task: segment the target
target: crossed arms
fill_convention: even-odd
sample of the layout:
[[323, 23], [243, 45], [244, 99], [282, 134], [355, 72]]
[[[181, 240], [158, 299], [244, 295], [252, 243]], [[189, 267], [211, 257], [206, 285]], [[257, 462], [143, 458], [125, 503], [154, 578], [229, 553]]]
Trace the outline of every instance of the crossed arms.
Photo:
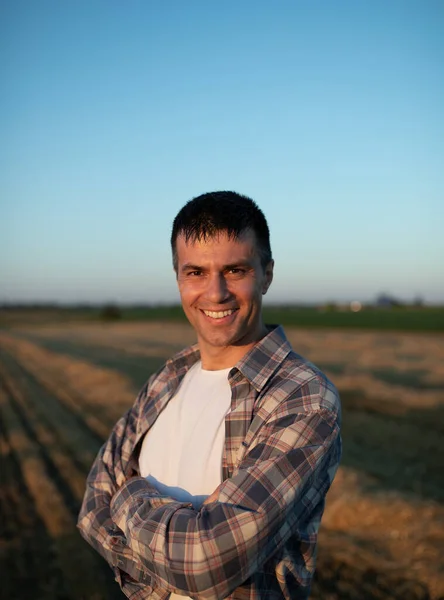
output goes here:
[[[339, 462], [340, 446], [338, 414], [326, 407], [301, 412], [301, 398], [309, 392], [313, 397], [313, 383], [309, 382], [297, 390], [271, 413], [245, 452], [232, 476], [224, 481], [197, 512], [190, 505], [162, 495], [142, 477], [127, 477], [127, 467], [132, 449], [128, 441], [135, 438], [137, 421], [145, 397], [147, 386], [142, 391], [133, 407], [118, 421], [109, 438], [98, 454], [87, 480], [87, 487], [78, 523], [82, 535], [113, 567], [123, 590], [129, 597], [139, 592], [138, 598], [149, 597], [153, 589], [166, 593], [174, 591], [207, 599], [224, 598], [254, 574], [285, 545], [289, 538], [306, 525], [323, 501]], [[305, 556], [298, 568], [301, 587], [309, 589], [315, 559]], [[317, 394], [333, 393], [316, 382]]]

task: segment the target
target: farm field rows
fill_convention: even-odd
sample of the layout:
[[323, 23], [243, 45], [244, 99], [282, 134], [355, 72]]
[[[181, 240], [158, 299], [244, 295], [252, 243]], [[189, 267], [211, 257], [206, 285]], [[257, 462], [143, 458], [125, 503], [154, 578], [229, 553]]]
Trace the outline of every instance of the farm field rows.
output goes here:
[[[111, 600], [123, 597], [107, 564], [85, 544], [74, 526], [83, 494], [85, 479], [95, 455], [115, 422], [132, 403], [143, 382], [174, 352], [195, 341], [193, 331], [183, 323], [130, 322], [109, 324], [83, 323], [26, 326], [0, 331], [0, 430], [1, 476], [0, 509], [2, 516], [0, 535], [1, 598], [40, 600]], [[361, 600], [377, 598], [407, 600], [444, 598], [444, 334], [287, 329], [287, 334], [295, 350], [323, 368], [340, 389], [343, 406], [343, 430], [344, 452], [341, 466], [329, 495], [320, 536], [318, 570], [312, 596], [316, 600]]]

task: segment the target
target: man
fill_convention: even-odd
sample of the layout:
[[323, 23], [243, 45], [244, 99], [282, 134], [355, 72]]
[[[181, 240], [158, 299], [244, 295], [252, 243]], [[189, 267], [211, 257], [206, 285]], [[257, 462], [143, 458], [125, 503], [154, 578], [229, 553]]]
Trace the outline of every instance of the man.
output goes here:
[[165, 600], [169, 598], [229, 599], [308, 599], [315, 563], [317, 537], [325, 497], [340, 461], [340, 409], [337, 391], [322, 372], [292, 351], [281, 327], [264, 325], [261, 313], [262, 299], [273, 279], [273, 267], [268, 226], [262, 212], [251, 199], [232, 192], [215, 192], [198, 197], [185, 204], [174, 221], [171, 239], [174, 266], [184, 312], [197, 333], [198, 344], [181, 352], [148, 380], [131, 409], [119, 421], [99, 453], [87, 481], [87, 488], [78, 523], [82, 535], [109, 562], [124, 593], [131, 599]]

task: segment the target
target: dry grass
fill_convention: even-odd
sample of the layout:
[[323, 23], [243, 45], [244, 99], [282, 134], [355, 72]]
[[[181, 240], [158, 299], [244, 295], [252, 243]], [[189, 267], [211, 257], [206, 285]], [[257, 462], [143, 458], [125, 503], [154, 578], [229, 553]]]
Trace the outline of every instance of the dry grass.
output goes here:
[[[44, 526], [46, 534], [42, 542], [51, 540], [53, 554], [49, 572], [59, 572], [58, 588], [46, 591], [54, 597], [72, 598], [101, 598], [105, 581], [97, 578], [94, 567], [98, 563], [87, 547], [79, 545], [73, 522], [73, 516], [63, 494], [59, 488], [58, 483], [48, 470], [41, 453], [38, 440], [32, 435], [21, 417], [20, 406], [22, 399], [20, 392], [15, 385], [10, 396], [0, 388], [0, 405], [3, 426], [7, 432], [8, 448], [20, 466], [20, 472], [37, 516]], [[17, 597], [17, 588], [8, 580], [2, 584], [3, 592], [7, 591], [9, 598]], [[24, 590], [21, 582], [23, 598], [29, 597], [33, 594], [32, 589]], [[13, 543], [17, 543], [16, 536], [20, 538], [23, 534], [19, 529], [13, 538]], [[1, 554], [9, 554], [11, 550], [6, 543]], [[41, 551], [41, 547], [35, 547], [36, 554]], [[19, 404], [15, 404], [14, 399], [19, 399]], [[48, 548], [42, 548], [46, 553]], [[80, 571], [82, 577], [77, 576]]]
[[[344, 452], [342, 464], [328, 498], [320, 540], [318, 571], [313, 593], [313, 599], [336, 600], [381, 598], [437, 600], [444, 597], [444, 336], [436, 334], [419, 334], [288, 330], [294, 349], [323, 368], [340, 389], [344, 408]], [[2, 432], [0, 438], [1, 457], [6, 477], [0, 500], [6, 518], [1, 531], [0, 558], [8, 570], [7, 582], [8, 598], [117, 598], [121, 595], [110, 582], [113, 576], [102, 569], [75, 531], [74, 520], [83, 490], [83, 482], [93, 456], [114, 421], [130, 406], [142, 382], [173, 352], [195, 341], [194, 333], [187, 325], [158, 323], [127, 323], [123, 324], [84, 324], [33, 326], [0, 334]], [[74, 575], [80, 567], [84, 576], [81, 591]], [[24, 552], [32, 567], [24, 568]]]

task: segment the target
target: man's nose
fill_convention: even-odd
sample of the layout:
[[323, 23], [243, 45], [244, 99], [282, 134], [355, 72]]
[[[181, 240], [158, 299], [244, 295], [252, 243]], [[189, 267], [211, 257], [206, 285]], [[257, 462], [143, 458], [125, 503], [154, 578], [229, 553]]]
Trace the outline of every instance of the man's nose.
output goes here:
[[216, 303], [220, 303], [227, 299], [230, 294], [228, 288], [227, 283], [223, 274], [215, 274], [209, 277], [208, 284], [206, 292], [207, 298], [210, 302]]

